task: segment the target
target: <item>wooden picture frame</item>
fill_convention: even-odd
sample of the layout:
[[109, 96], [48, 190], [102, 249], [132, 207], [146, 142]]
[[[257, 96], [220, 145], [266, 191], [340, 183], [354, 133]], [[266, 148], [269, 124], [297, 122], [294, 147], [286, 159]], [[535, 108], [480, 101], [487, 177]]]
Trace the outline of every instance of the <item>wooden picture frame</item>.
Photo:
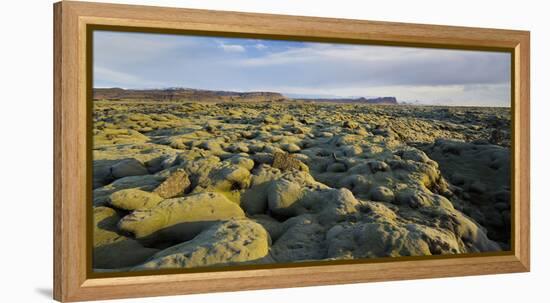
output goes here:
[[[525, 31], [444, 26], [246, 13], [63, 1], [54, 4], [54, 299], [65, 302], [72, 301], [183, 294], [363, 282], [522, 272], [530, 271], [529, 204], [529, 71], [530, 34]], [[314, 41], [333, 41], [426, 47], [487, 50], [496, 49], [509, 51], [512, 55], [512, 91], [513, 143], [512, 214], [513, 238], [511, 251], [499, 254], [420, 258], [376, 259], [369, 262], [332, 264], [320, 266], [309, 265], [223, 271], [173, 273], [175, 274], [94, 277], [88, 269], [87, 228], [89, 221], [87, 202], [90, 194], [89, 177], [90, 138], [88, 128], [90, 110], [89, 99], [90, 72], [87, 64], [89, 31], [92, 26], [115, 26], [135, 29], [139, 31], [190, 32], [250, 37], [268, 37]]]

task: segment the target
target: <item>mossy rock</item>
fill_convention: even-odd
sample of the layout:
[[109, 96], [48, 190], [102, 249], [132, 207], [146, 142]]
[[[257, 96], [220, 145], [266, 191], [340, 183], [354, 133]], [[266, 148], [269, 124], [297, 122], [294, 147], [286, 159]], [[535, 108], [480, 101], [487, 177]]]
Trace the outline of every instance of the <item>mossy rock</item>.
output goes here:
[[201, 193], [179, 198], [168, 199], [163, 201], [153, 208], [146, 210], [138, 210], [124, 217], [119, 223], [119, 228], [134, 235], [137, 239], [142, 239], [147, 242], [152, 241], [177, 240], [181, 241], [190, 239], [197, 235], [200, 231], [216, 222], [244, 217], [244, 212], [237, 204], [230, 201], [222, 193]]
[[122, 178], [102, 187], [97, 188], [93, 190], [93, 202], [94, 206], [104, 206], [108, 204], [110, 200], [110, 195], [118, 191], [125, 189], [129, 189], [134, 188], [146, 191], [151, 191], [155, 189], [165, 178], [155, 175], [144, 175], [142, 176], [131, 176]]
[[315, 221], [314, 217], [309, 215], [302, 215], [302, 216], [291, 218], [285, 222], [286, 230], [273, 245], [271, 249], [271, 254], [276, 261], [283, 263], [300, 261], [324, 259], [326, 255], [325, 243], [325, 233], [324, 229], [319, 223]]
[[283, 171], [290, 170], [298, 170], [308, 172], [309, 170], [308, 166], [303, 163], [294, 156], [295, 155], [279, 152], [275, 152], [272, 166]]
[[154, 193], [165, 199], [171, 198], [183, 195], [188, 188], [191, 184], [187, 174], [184, 169], [179, 169], [174, 172], [162, 183], [154, 190]]
[[276, 214], [289, 215], [293, 213], [292, 206], [301, 199], [305, 192], [299, 184], [283, 179], [279, 179], [281, 180], [273, 181], [267, 189], [268, 204], [270, 211]]
[[118, 208], [126, 210], [130, 210], [149, 209], [159, 204], [164, 198], [155, 193], [151, 193], [139, 189], [133, 188], [131, 189], [124, 189], [111, 194], [110, 199], [110, 204]]
[[95, 207], [94, 210], [93, 257], [93, 268], [102, 269], [114, 269], [132, 266], [142, 263], [158, 251], [157, 249], [144, 247], [139, 242], [120, 234], [116, 226], [120, 218], [115, 210], [107, 207]]
[[232, 220], [222, 223], [216, 224], [205, 230], [191, 240], [163, 250], [152, 256], [150, 260], [139, 266], [134, 268], [135, 271], [143, 270], [177, 268], [190, 268], [229, 265], [243, 263], [257, 260], [266, 257], [269, 251], [269, 236], [265, 229], [259, 224], [249, 220], [244, 219], [242, 220]]
[[93, 134], [93, 141], [94, 147], [113, 145], [143, 143], [149, 141], [148, 137], [142, 134], [137, 131], [129, 129], [107, 128], [101, 129], [103, 130], [94, 129]]
[[147, 169], [141, 162], [137, 160], [132, 158], [128, 158], [118, 162], [111, 167], [111, 173], [113, 177], [117, 179], [130, 176], [134, 176], [145, 175], [149, 174]]
[[394, 199], [394, 195], [393, 191], [386, 187], [382, 186], [379, 186], [372, 188], [369, 194], [371, 199], [375, 201], [386, 202], [392, 202]]

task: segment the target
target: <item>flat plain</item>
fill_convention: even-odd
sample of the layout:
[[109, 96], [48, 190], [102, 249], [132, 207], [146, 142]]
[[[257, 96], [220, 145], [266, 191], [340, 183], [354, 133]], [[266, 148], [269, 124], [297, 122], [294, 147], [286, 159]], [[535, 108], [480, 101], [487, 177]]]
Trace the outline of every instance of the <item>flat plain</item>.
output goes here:
[[511, 233], [510, 206], [510, 108], [353, 104], [299, 101], [241, 102], [195, 102], [136, 100], [97, 100], [93, 102], [93, 266], [96, 271], [133, 271], [175, 268], [219, 267], [240, 264], [292, 263], [305, 261], [455, 254], [510, 250]]

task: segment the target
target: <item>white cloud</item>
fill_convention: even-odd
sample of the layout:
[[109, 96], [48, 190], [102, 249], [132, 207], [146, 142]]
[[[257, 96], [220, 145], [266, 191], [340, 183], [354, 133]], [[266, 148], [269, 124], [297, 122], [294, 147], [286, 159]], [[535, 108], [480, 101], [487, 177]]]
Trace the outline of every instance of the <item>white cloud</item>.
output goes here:
[[255, 44], [254, 47], [258, 50], [264, 50], [268, 48], [265, 44], [259, 43], [257, 44]]
[[94, 87], [112, 87], [115, 82], [119, 87], [126, 88], [130, 88], [148, 86], [148, 88], [152, 88], [156, 87], [160, 85], [160, 83], [143, 79], [141, 77], [131, 74], [113, 70], [104, 67], [98, 66], [94, 66]]
[[377, 46], [341, 45], [331, 44], [307, 43], [305, 47], [295, 47], [282, 51], [270, 53], [262, 57], [252, 58], [247, 58], [241, 61], [242, 64], [252, 66], [268, 66], [284, 64], [299, 63], [324, 60], [339, 60], [359, 62], [372, 62], [391, 61], [396, 59], [400, 59], [415, 57], [426, 57], [431, 55], [418, 49]]
[[111, 64], [129, 62], [137, 62], [150, 60], [154, 60], [166, 52], [180, 48], [190, 48], [197, 44], [191, 39], [178, 39], [177, 36], [152, 34], [134, 33], [104, 32], [100, 31], [94, 33], [94, 60]]
[[344, 85], [352, 83], [370, 86], [375, 85], [435, 85], [470, 84], [479, 83], [483, 84], [508, 82], [510, 73], [510, 54], [503, 53], [437, 49], [379, 46], [349, 45], [308, 43], [303, 47], [295, 47], [277, 52], [270, 52], [260, 57], [244, 58], [231, 62], [235, 67], [269, 71], [275, 73], [300, 74], [302, 79], [295, 79], [304, 82], [308, 81], [316, 86], [333, 86]]
[[237, 44], [228, 44], [218, 41], [218, 46], [223, 50], [226, 52], [238, 52], [236, 53], [244, 52], [246, 51], [245, 47], [241, 45]]

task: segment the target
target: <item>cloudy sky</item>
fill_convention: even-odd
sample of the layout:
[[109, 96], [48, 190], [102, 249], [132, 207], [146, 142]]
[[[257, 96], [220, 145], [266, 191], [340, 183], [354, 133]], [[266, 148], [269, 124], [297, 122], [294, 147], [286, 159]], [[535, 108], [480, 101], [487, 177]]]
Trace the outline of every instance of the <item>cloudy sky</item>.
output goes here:
[[94, 36], [94, 87], [116, 87], [137, 89], [178, 87], [238, 91], [273, 91], [282, 93], [290, 97], [354, 97], [395, 96], [400, 101], [417, 102], [425, 104], [497, 106], [510, 106], [510, 53], [378, 46], [229, 38], [95, 31]]

